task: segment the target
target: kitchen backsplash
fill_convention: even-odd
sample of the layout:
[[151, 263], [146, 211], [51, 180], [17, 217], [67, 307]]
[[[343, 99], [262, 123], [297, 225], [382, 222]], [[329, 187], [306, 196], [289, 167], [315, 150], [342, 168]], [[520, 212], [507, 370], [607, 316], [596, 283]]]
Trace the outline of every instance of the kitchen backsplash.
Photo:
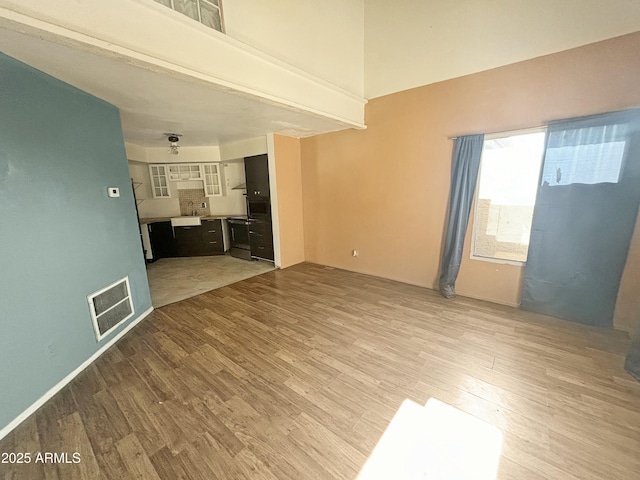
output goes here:
[[185, 216], [191, 216], [195, 210], [197, 216], [204, 216], [209, 215], [210, 211], [208, 203], [206, 207], [202, 207], [203, 203], [207, 202], [204, 189], [185, 189], [183, 190], [178, 190], [179, 197], [180, 215]]

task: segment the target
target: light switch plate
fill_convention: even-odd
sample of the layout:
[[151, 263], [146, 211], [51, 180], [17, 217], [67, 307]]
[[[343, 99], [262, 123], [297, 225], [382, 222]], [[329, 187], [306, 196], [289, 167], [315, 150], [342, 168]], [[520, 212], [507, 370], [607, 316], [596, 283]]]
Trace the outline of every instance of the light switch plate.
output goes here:
[[115, 198], [120, 197], [120, 192], [118, 187], [108, 187], [108, 196], [112, 198]]

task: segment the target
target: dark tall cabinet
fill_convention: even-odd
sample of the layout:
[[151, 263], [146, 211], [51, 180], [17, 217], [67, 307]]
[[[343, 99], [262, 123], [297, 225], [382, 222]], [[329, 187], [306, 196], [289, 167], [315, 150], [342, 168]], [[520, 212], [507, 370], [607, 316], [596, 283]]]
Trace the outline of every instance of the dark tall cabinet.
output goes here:
[[270, 195], [268, 164], [268, 156], [265, 154], [258, 155], [249, 157], [245, 157], [244, 161], [245, 169], [247, 196], [249, 201], [265, 199], [269, 199]]
[[273, 240], [271, 216], [271, 206], [269, 180], [268, 158], [266, 154], [244, 158], [247, 194], [247, 205], [249, 220], [249, 240], [251, 257], [258, 259], [274, 260]]

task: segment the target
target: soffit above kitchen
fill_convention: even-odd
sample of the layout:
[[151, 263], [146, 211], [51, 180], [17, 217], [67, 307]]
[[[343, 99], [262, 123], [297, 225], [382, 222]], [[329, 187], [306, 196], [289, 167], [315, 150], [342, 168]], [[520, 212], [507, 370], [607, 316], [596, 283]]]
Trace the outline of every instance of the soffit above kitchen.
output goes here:
[[[166, 144], [165, 132], [179, 132], [183, 134], [182, 146], [222, 145], [271, 133], [277, 133], [299, 138], [349, 128], [363, 128], [365, 100], [349, 92], [216, 32], [211, 32], [182, 20], [162, 15], [157, 17], [185, 33], [182, 44], [163, 51], [119, 45], [85, 32], [77, 32], [52, 21], [0, 8], [0, 51], [120, 108], [124, 135], [127, 142], [147, 147], [158, 147]], [[213, 61], [203, 61], [202, 50], [194, 52], [194, 44], [202, 44], [211, 49]]]

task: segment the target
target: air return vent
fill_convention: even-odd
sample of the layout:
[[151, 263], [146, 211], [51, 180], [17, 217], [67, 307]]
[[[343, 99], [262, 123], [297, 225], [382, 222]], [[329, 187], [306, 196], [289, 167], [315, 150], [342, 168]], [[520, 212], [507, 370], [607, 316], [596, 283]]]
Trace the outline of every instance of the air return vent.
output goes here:
[[134, 313], [128, 276], [88, 296], [88, 300], [94, 327], [97, 339], [100, 340], [106, 336], [110, 331], [131, 317]]

